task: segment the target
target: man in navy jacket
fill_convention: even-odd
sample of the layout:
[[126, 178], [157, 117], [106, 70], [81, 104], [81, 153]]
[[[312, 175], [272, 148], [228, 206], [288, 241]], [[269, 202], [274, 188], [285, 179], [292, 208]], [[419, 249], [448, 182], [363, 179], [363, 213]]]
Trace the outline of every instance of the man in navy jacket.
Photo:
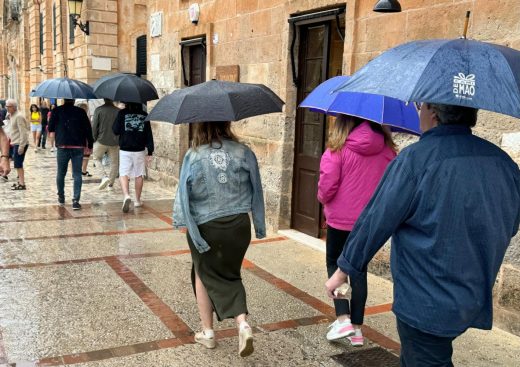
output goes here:
[[82, 170], [81, 170], [84, 148], [92, 149], [93, 143], [92, 128], [89, 119], [84, 109], [74, 106], [74, 99], [65, 99], [65, 103], [61, 106], [55, 108], [52, 112], [48, 126], [48, 130], [51, 136], [55, 136], [55, 142], [57, 149], [57, 177], [58, 201], [60, 206], [64, 206], [65, 202], [64, 183], [69, 161], [71, 161], [74, 181], [72, 206], [73, 210], [77, 210], [81, 209], [80, 201], [82, 182]]
[[517, 164], [503, 151], [494, 144], [473, 135], [471, 129], [477, 122], [477, 109], [457, 106], [423, 104], [420, 113], [421, 128], [424, 133], [419, 141], [403, 150], [387, 169], [371, 200], [359, 218], [338, 261], [339, 270], [326, 282], [327, 293], [332, 297], [334, 291], [349, 275], [352, 283], [366, 271], [368, 262], [392, 235], [391, 264], [394, 286], [394, 298], [393, 311], [397, 318], [397, 326], [401, 341], [401, 366], [452, 366], [452, 341], [469, 328], [492, 329], [492, 288], [511, 238], [518, 232], [520, 217], [520, 172]]

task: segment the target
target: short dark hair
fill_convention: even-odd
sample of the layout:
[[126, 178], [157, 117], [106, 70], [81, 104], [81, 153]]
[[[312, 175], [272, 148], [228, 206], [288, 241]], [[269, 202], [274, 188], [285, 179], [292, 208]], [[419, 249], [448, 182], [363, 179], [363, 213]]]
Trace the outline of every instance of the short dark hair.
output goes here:
[[429, 103], [428, 105], [436, 114], [439, 125], [464, 125], [470, 127], [476, 126], [478, 109], [473, 108], [469, 107], [452, 105], [440, 104], [433, 104]]

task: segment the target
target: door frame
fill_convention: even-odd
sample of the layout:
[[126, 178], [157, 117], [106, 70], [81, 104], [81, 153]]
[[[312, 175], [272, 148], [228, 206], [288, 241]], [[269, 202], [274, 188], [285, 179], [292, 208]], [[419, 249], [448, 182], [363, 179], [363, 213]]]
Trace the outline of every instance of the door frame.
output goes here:
[[[330, 64], [332, 42], [333, 38], [332, 33], [337, 31], [342, 41], [344, 41], [344, 31], [341, 32], [340, 23], [345, 20], [345, 15], [346, 7], [338, 8], [293, 15], [289, 20], [292, 26], [291, 60], [293, 82], [296, 87], [296, 106], [303, 100], [305, 92], [302, 85], [305, 70], [302, 64], [305, 50], [302, 46], [305, 44], [306, 40], [302, 39], [303, 33], [312, 27], [322, 25], [327, 25], [328, 29], [328, 33], [324, 42], [326, 42], [323, 52], [322, 75], [322, 81], [325, 81], [329, 76], [329, 62]], [[316, 225], [310, 231], [294, 226], [297, 219], [295, 214], [298, 202], [298, 182], [299, 176], [298, 167], [298, 156], [301, 149], [301, 142], [303, 130], [302, 121], [303, 115], [305, 111], [296, 107], [295, 115], [295, 130], [293, 151], [294, 155], [293, 162], [293, 171], [291, 183], [291, 187], [290, 228], [306, 233], [315, 237], [321, 237], [322, 231], [321, 227], [324, 220], [322, 213], [322, 206], [314, 195], [317, 204], [317, 208], [314, 216]], [[323, 127], [320, 158], [325, 150], [326, 134], [325, 114], [322, 118]], [[295, 61], [294, 52], [296, 46], [298, 57]], [[319, 178], [319, 165], [317, 173]], [[295, 41], [299, 38], [298, 42]]]

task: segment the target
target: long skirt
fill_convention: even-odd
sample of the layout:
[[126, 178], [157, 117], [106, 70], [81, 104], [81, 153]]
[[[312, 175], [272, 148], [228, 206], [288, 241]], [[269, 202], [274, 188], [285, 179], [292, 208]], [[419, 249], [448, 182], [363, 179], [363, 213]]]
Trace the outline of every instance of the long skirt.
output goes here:
[[205, 287], [219, 321], [229, 318], [233, 318], [241, 314], [247, 314], [246, 295], [241, 276], [241, 265], [251, 240], [251, 223], [247, 213], [230, 216], [216, 219], [198, 226], [201, 235], [210, 246], [210, 250], [204, 253], [199, 253], [195, 247], [189, 234], [187, 236], [193, 262], [191, 275], [192, 285], [195, 293], [195, 271]]

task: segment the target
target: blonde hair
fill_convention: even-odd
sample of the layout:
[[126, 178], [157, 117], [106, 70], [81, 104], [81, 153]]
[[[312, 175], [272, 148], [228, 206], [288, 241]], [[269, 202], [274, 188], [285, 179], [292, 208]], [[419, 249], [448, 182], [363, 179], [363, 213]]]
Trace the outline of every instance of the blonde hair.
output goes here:
[[83, 109], [87, 114], [88, 116], [89, 112], [89, 107], [87, 103], [83, 102], [79, 103], [76, 106]]
[[[333, 123], [330, 130], [327, 146], [332, 152], [336, 152], [342, 149], [350, 133], [359, 125], [365, 121], [357, 117], [339, 114]], [[397, 146], [393, 140], [392, 136], [389, 129], [383, 128], [383, 126], [377, 123], [367, 121], [373, 131], [381, 133], [384, 137], [385, 144], [393, 151], [397, 153]]]
[[215, 142], [222, 144], [222, 139], [228, 139], [233, 141], [238, 142], [237, 136], [232, 132], [231, 128], [231, 124], [230, 120], [225, 122], [202, 122], [193, 124], [193, 133], [191, 146], [195, 149], [200, 146], [207, 144], [211, 144]]

